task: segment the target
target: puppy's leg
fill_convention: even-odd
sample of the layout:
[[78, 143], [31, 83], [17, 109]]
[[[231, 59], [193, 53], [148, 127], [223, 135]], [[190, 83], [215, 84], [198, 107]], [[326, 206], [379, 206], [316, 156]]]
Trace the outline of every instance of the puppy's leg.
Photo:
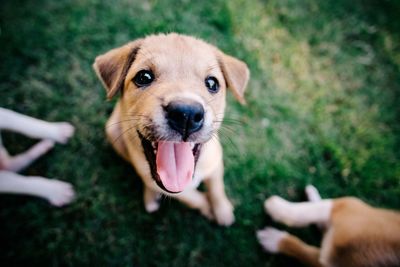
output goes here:
[[223, 167], [222, 162], [217, 169], [208, 179], [204, 180], [205, 185], [207, 189], [207, 193], [209, 197], [214, 215], [216, 220], [219, 225], [228, 226], [233, 224], [235, 219], [233, 211], [233, 206], [227, 197], [224, 189], [223, 176]]
[[318, 248], [311, 246], [305, 243], [296, 237], [287, 233], [288, 232], [281, 231], [271, 227], [266, 227], [266, 228], [257, 232], [257, 236], [258, 240], [262, 246], [267, 252], [274, 253], [280, 253], [284, 254], [288, 256], [294, 257], [303, 263], [308, 266], [318, 267], [322, 267], [321, 263], [319, 262], [320, 252]]
[[130, 162], [130, 160], [129, 155], [123, 140], [122, 137], [123, 132], [121, 128], [121, 121], [122, 123], [120, 108], [119, 103], [118, 103], [112, 113], [109, 119], [106, 124], [106, 134], [109, 141], [118, 154], [127, 161]]
[[[307, 185], [305, 189], [305, 192], [309, 201], [312, 202], [317, 202], [322, 200], [322, 199], [317, 189], [317, 188], [312, 185]], [[321, 231], [325, 231], [327, 228], [327, 224], [325, 223], [317, 223], [317, 226]]]
[[332, 208], [332, 200], [324, 200], [316, 202], [305, 202], [295, 203], [289, 202], [278, 196], [272, 196], [265, 201], [264, 206], [266, 210], [272, 217], [276, 221], [284, 223], [289, 226], [300, 227], [306, 226], [310, 224], [327, 224], [330, 220], [330, 216]]
[[160, 206], [159, 199], [160, 201], [161, 194], [153, 190], [149, 187], [145, 185], [144, 186], [144, 202], [145, 208], [148, 213], [150, 213], [154, 212], [158, 210]]
[[54, 141], [50, 140], [42, 140], [33, 146], [25, 152], [12, 157], [8, 155], [7, 151], [4, 147], [0, 147], [0, 169], [8, 170], [11, 171], [16, 172], [20, 171], [30, 165], [34, 161], [38, 158], [46, 153], [52, 148], [54, 147]]
[[74, 127], [70, 124], [66, 122], [56, 122], [52, 123], [37, 119], [24, 115], [17, 113], [13, 111], [2, 108], [0, 108], [0, 129], [4, 129], [20, 133], [25, 135], [29, 137], [43, 139], [50, 139], [56, 141], [56, 142], [65, 144], [68, 140], [74, 133]]
[[305, 192], [309, 201], [312, 202], [317, 202], [322, 200], [320, 195], [317, 189], [317, 188], [312, 185], [307, 185], [305, 189]]
[[188, 188], [174, 197], [191, 208], [196, 209], [198, 209], [201, 213], [203, 215], [207, 218], [211, 220], [213, 219], [213, 217], [210, 204], [205, 194], [195, 189]]
[[0, 192], [5, 193], [23, 194], [35, 196], [44, 198], [48, 200], [52, 205], [59, 207], [69, 203], [73, 200], [74, 196], [74, 191], [71, 184], [62, 181], [49, 179], [35, 176], [31, 177], [25, 177], [21, 175], [14, 173], [6, 171], [0, 171]]

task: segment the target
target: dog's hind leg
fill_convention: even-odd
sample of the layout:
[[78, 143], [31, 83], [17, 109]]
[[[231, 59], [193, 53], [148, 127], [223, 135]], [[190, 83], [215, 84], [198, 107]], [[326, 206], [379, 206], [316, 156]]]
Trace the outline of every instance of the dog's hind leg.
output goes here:
[[262, 246], [267, 252], [274, 253], [281, 253], [293, 257], [297, 259], [303, 263], [308, 266], [316, 267], [320, 267], [324, 266], [319, 262], [320, 255], [320, 251], [317, 247], [311, 246], [305, 243], [296, 237], [287, 233], [288, 232], [281, 231], [271, 227], [266, 227], [265, 229], [257, 231], [257, 238]]
[[0, 171], [0, 192], [5, 193], [19, 194], [23, 194], [40, 197], [47, 199], [52, 205], [57, 206], [62, 206], [69, 203], [73, 200], [74, 196], [74, 191], [72, 185], [68, 183], [61, 181], [53, 179], [49, 179], [42, 177], [35, 176], [29, 177], [25, 177], [21, 175], [11, 172], [5, 171]]
[[22, 170], [28, 166], [34, 161], [49, 151], [54, 145], [54, 141], [50, 140], [42, 140], [23, 153], [14, 156], [10, 156], [4, 147], [0, 147], [0, 169], [16, 172], [18, 172]]
[[264, 206], [266, 210], [272, 217], [276, 221], [284, 223], [289, 226], [299, 227], [303, 227], [312, 224], [326, 224], [330, 221], [330, 217], [332, 208], [332, 200], [323, 200], [315, 202], [305, 202], [295, 203], [289, 202], [282, 198], [278, 196], [273, 196], [264, 201]]
[[15, 112], [4, 108], [0, 108], [0, 129], [8, 130], [20, 133], [32, 138], [45, 139], [50, 139], [56, 141], [56, 142], [65, 144], [68, 140], [74, 133], [74, 127], [70, 124], [66, 122], [49, 122], [37, 119], [21, 114]]

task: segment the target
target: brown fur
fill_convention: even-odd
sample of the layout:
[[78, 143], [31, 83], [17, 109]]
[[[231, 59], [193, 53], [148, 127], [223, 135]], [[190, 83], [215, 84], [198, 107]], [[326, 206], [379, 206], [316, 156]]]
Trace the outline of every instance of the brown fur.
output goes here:
[[[166, 193], [155, 184], [151, 175], [149, 164], [145, 157], [140, 139], [138, 135], [138, 131], [149, 140], [154, 141], [161, 140], [178, 141], [179, 137], [171, 134], [165, 121], [162, 107], [176, 99], [188, 101], [195, 100], [203, 104], [205, 111], [207, 124], [198, 132], [191, 134], [188, 142], [203, 143], [195, 171], [193, 185], [180, 194], [170, 196], [175, 197], [193, 208], [199, 209], [208, 218], [214, 217], [219, 224], [226, 225], [233, 223], [233, 209], [224, 192], [223, 177], [222, 149], [217, 137], [217, 131], [221, 124], [224, 114], [226, 89], [230, 89], [239, 102], [244, 103], [244, 93], [249, 77], [249, 71], [245, 63], [225, 54], [213, 46], [195, 38], [177, 34], [159, 34], [140, 39], [110, 51], [97, 57], [94, 64], [94, 68], [107, 91], [107, 97], [112, 98], [117, 92], [121, 92], [122, 96], [118, 102], [106, 126], [107, 137], [114, 147], [118, 154], [133, 165], [145, 184], [144, 199], [146, 210], [152, 212], [158, 208], [157, 200], [159, 193]], [[156, 79], [150, 88], [143, 90], [136, 87], [132, 80], [137, 72], [144, 69], [151, 69], [154, 73]], [[216, 94], [210, 94], [205, 87], [204, 80], [209, 74], [215, 77], [220, 81], [220, 91]], [[198, 183], [203, 179], [207, 180], [206, 184], [208, 197], [195, 189]]]
[[[266, 250], [274, 253], [279, 252], [296, 258], [300, 261], [309, 266], [317, 266], [358, 267], [379, 267], [400, 266], [400, 213], [393, 211], [383, 209], [375, 208], [354, 197], [346, 197], [330, 201], [325, 199], [326, 207], [330, 209], [330, 216], [323, 222], [324, 234], [321, 249], [307, 245], [296, 237], [287, 233], [270, 228], [267, 230], [263, 230], [258, 233], [259, 240]], [[296, 216], [306, 217], [313, 213], [318, 202], [307, 202], [310, 204], [285, 202], [279, 203], [271, 198], [266, 201], [266, 207], [268, 211], [274, 219], [278, 218], [276, 214], [280, 208], [285, 217], [279, 217], [279, 221], [291, 221]], [[289, 209], [302, 209], [299, 214], [293, 215]], [[274, 250], [274, 242], [276, 242], [278, 249]], [[317, 222], [321, 224], [321, 219]], [[308, 223], [316, 223], [311, 221]], [[270, 238], [269, 243], [266, 242]]]
[[334, 229], [334, 234], [332, 242], [332, 250], [329, 257], [331, 261], [338, 266], [372, 266], [376, 267], [381, 266], [400, 266], [400, 213], [383, 209], [374, 208], [355, 198], [342, 198], [334, 201], [332, 212], [331, 225], [330, 227]]

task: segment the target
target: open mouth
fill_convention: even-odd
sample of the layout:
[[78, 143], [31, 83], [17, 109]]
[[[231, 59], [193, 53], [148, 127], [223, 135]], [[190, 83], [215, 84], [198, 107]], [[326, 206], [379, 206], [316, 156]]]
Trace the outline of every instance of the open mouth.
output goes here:
[[201, 147], [201, 143], [186, 142], [158, 141], [151, 141], [147, 139], [138, 131], [146, 158], [149, 164], [152, 176], [159, 187], [170, 193], [177, 193], [182, 192], [192, 179], [196, 163], [200, 153]]

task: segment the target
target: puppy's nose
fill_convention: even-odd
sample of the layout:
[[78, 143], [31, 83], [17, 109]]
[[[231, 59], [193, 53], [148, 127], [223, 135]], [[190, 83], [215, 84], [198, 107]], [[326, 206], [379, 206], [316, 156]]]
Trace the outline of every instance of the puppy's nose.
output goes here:
[[167, 121], [170, 127], [178, 132], [182, 135], [184, 139], [188, 137], [191, 134], [201, 129], [204, 121], [204, 110], [201, 104], [196, 102], [192, 103], [185, 103], [181, 101], [175, 101], [169, 103], [165, 108]]

